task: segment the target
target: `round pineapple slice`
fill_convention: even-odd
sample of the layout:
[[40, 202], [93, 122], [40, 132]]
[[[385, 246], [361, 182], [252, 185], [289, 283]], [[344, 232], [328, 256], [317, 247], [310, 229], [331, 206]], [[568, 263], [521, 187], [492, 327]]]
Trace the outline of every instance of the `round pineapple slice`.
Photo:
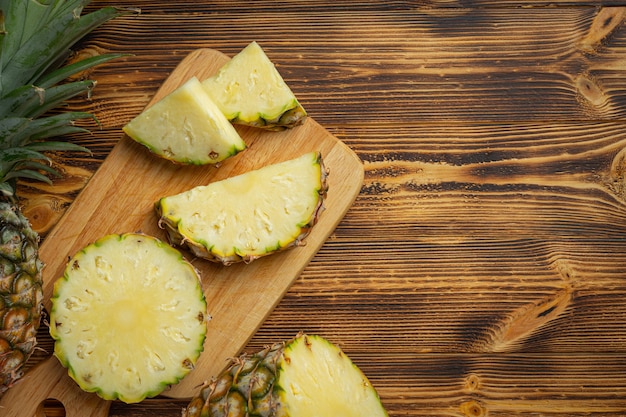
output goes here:
[[183, 417], [238, 417], [253, 416], [276, 417], [388, 417], [375, 389], [363, 373], [340, 348], [319, 336], [301, 334], [287, 343], [277, 343], [251, 356], [244, 355], [233, 361], [227, 369], [202, 387], [183, 412]]
[[134, 403], [161, 393], [166, 387], [179, 381], [193, 368], [203, 348], [208, 318], [206, 302], [197, 272], [177, 250], [155, 238], [141, 234], [107, 235], [81, 250], [69, 260], [63, 276], [55, 282], [50, 319], [50, 334], [55, 339], [54, 354], [83, 390], [96, 393], [104, 399]]

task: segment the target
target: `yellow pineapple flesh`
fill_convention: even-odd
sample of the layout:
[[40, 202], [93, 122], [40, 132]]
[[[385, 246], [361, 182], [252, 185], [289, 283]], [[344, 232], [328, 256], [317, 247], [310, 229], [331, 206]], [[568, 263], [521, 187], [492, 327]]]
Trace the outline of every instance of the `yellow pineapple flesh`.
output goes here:
[[166, 228], [171, 244], [187, 246], [196, 256], [227, 265], [236, 262], [249, 262], [266, 255], [299, 245], [316, 223], [323, 208], [324, 197], [327, 190], [326, 173], [320, 152], [310, 152], [296, 158], [271, 165], [206, 185], [195, 187], [179, 194], [165, 197], [156, 202], [155, 207], [160, 218], [160, 226]]
[[192, 77], [182, 85], [142, 112], [123, 127], [124, 132], [131, 138], [145, 146], [156, 155], [174, 162], [193, 165], [216, 164], [238, 153], [246, 147], [245, 143], [231, 124], [208, 95], [196, 77]]
[[206, 303], [197, 272], [175, 249], [153, 237], [140, 234], [107, 235], [81, 250], [69, 260], [63, 276], [55, 282], [50, 319], [50, 334], [55, 340], [54, 354], [67, 369], [69, 374], [83, 390], [96, 393], [106, 400], [118, 399], [128, 403], [134, 403], [159, 394], [169, 385], [176, 383], [192, 369], [203, 348], [208, 317]]
[[219, 70], [217, 74], [202, 81], [203, 86], [228, 119], [233, 123], [247, 125], [272, 130], [280, 130], [294, 127], [303, 123], [308, 115], [274, 65], [257, 42], [252, 42], [236, 55]]

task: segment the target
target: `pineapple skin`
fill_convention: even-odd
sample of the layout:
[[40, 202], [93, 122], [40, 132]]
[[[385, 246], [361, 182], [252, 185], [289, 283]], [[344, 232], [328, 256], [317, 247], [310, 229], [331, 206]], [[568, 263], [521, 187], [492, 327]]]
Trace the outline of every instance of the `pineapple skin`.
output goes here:
[[320, 336], [300, 334], [288, 342], [276, 343], [251, 356], [243, 355], [233, 359], [226, 369], [216, 378], [204, 384], [182, 413], [182, 417], [313, 417], [317, 416], [332, 417], [389, 417], [376, 391], [367, 378], [338, 347]]
[[36, 336], [43, 308], [42, 273], [43, 264], [38, 255], [38, 235], [34, 232], [26, 218], [22, 215], [17, 206], [10, 201], [0, 200], [0, 396], [22, 375], [22, 368], [34, 350], [36, 343]]

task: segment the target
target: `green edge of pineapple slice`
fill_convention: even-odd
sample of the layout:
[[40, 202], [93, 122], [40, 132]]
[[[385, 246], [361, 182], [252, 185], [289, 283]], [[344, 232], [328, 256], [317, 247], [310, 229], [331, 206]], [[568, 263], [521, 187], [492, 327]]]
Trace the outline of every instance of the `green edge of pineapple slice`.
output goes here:
[[227, 63], [219, 69], [217, 74], [202, 81], [203, 85], [213, 100], [232, 123], [246, 125], [273, 130], [282, 130], [286, 128], [292, 128], [304, 122], [307, 114], [274, 65], [257, 42], [252, 42], [237, 54]]
[[310, 152], [293, 159], [270, 165], [255, 170], [206, 185], [196, 187], [176, 195], [164, 197], [155, 203], [155, 208], [160, 218], [159, 225], [167, 231], [170, 243], [188, 247], [196, 256], [227, 265], [240, 261], [249, 262], [266, 255], [299, 245], [316, 223], [323, 209], [323, 202], [327, 190], [326, 177], [327, 173], [320, 152]]
[[203, 349], [206, 332], [206, 323], [209, 319], [206, 302], [197, 271], [183, 257], [179, 251], [153, 237], [136, 233], [119, 235], [107, 235], [77, 252], [69, 261], [62, 277], [55, 282], [50, 315], [50, 333], [55, 341], [54, 354], [81, 388], [88, 392], [95, 392], [104, 399], [135, 403], [159, 394], [168, 386], [181, 380], [194, 366]]
[[221, 417], [268, 416], [283, 417], [388, 417], [376, 390], [365, 375], [339, 347], [320, 336], [301, 334], [286, 343], [277, 343], [253, 355], [243, 355], [233, 361], [221, 374], [207, 382], [191, 400], [183, 413], [183, 417], [200, 417], [204, 416]]
[[146, 109], [123, 127], [124, 132], [131, 138], [147, 147], [154, 154], [177, 163], [195, 165], [216, 164], [242, 151], [247, 146], [236, 130], [209, 96], [197, 77], [191, 77], [182, 85]]

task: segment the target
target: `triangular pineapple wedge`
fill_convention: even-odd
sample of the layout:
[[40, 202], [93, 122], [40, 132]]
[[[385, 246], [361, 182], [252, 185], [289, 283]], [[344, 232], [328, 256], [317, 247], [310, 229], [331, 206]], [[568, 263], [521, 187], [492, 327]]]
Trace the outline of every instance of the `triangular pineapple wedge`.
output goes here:
[[290, 160], [274, 164], [207, 185], [199, 186], [179, 194], [162, 198], [154, 205], [160, 218], [159, 225], [167, 230], [171, 244], [187, 246], [196, 256], [227, 265], [240, 261], [249, 262], [274, 252], [298, 245], [308, 234], [323, 209], [323, 201], [327, 188], [325, 170], [320, 152], [311, 152]]
[[305, 120], [307, 113], [301, 105], [274, 65], [256, 42], [252, 42], [236, 55], [218, 71], [216, 75], [206, 79], [202, 83], [211, 97], [230, 121], [234, 123], [274, 130], [280, 130], [293, 127], [300, 124]]
[[192, 77], [181, 86], [145, 110], [123, 127], [124, 132], [134, 140], [144, 145], [154, 153], [174, 162], [197, 165], [216, 164], [244, 149], [246, 145], [235, 129], [208, 95], [197, 77]]

